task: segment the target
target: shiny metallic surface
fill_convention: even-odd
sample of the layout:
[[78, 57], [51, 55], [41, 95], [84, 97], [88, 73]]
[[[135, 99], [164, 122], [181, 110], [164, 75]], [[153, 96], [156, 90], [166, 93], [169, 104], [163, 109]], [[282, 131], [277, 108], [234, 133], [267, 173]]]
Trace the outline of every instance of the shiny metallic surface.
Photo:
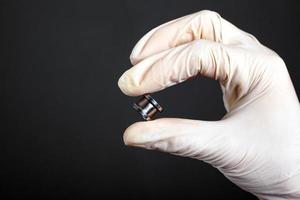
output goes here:
[[148, 120], [152, 120], [157, 112], [162, 112], [163, 110], [163, 109], [151, 96], [147, 94], [148, 95], [145, 95], [137, 102], [133, 104], [133, 108], [139, 112], [142, 115], [143, 119]]

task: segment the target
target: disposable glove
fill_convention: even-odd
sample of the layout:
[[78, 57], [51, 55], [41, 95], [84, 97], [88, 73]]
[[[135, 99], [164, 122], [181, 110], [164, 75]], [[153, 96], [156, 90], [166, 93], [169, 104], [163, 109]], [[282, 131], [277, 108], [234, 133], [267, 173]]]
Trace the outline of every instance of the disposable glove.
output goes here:
[[239, 29], [227, 21], [221, 18], [219, 14], [211, 11], [200, 11], [200, 12], [183, 17], [164, 24], [148, 32], [135, 46], [130, 57], [133, 67], [126, 71], [120, 78], [118, 84], [123, 93], [130, 96], [136, 96], [161, 90], [196, 76], [203, 76], [212, 78], [219, 81], [223, 92], [223, 99], [227, 114], [219, 121], [206, 121], [170, 118], [165, 118], [147, 122], [137, 122], [127, 128], [124, 134], [124, 141], [126, 145], [152, 149], [201, 160], [210, 164], [219, 170], [230, 180], [243, 189], [252, 193], [261, 199], [300, 199], [300, 109], [299, 102], [284, 62], [275, 52], [260, 44], [255, 37]]

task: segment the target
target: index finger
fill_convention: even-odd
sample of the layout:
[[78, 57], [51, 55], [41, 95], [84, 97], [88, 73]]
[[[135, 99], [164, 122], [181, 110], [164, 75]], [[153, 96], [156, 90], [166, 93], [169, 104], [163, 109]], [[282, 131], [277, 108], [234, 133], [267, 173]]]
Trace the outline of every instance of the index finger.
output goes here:
[[208, 10], [204, 10], [199, 12], [182, 17], [171, 21], [161, 25], [153, 29], [140, 39], [138, 43], [135, 46], [130, 56], [131, 63], [134, 65], [136, 64], [145, 58], [168, 49], [175, 47], [182, 44], [188, 43], [194, 40], [200, 39], [204, 39], [225, 44], [230, 44], [243, 43], [254, 40], [257, 41], [253, 36], [241, 30], [232, 24], [221, 17], [218, 13]]

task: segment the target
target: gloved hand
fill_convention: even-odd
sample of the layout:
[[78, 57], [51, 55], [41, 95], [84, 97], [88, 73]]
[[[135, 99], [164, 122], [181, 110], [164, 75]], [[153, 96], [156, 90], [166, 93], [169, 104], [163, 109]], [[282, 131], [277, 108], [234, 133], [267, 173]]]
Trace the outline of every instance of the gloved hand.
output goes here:
[[[217, 13], [210, 11], [200, 11], [200, 12], [183, 17], [164, 24], [150, 31], [135, 46], [130, 57], [133, 67], [126, 71], [120, 78], [118, 84], [123, 93], [130, 96], [135, 96], [159, 91], [198, 75], [209, 77], [219, 81], [223, 92], [223, 99], [227, 114], [219, 121], [207, 121], [167, 118], [146, 122], [137, 122], [125, 130], [124, 141], [126, 145], [158, 150], [177, 155], [199, 159], [209, 163], [220, 171], [229, 179], [243, 189], [252, 193], [261, 199], [300, 199], [300, 109], [299, 102], [284, 62], [276, 53], [261, 44], [251, 35], [242, 31], [222, 18]], [[202, 105], [198, 105], [200, 110]]]

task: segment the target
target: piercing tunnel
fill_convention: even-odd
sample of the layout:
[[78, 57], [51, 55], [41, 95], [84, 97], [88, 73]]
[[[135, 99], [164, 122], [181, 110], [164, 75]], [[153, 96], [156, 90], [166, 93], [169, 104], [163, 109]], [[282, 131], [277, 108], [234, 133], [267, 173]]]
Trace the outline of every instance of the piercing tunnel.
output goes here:
[[163, 110], [163, 109], [149, 94], [145, 94], [140, 100], [133, 104], [133, 108], [138, 112], [140, 113], [143, 118], [144, 119], [148, 121], [148, 120], [152, 120], [157, 112], [162, 112]]

